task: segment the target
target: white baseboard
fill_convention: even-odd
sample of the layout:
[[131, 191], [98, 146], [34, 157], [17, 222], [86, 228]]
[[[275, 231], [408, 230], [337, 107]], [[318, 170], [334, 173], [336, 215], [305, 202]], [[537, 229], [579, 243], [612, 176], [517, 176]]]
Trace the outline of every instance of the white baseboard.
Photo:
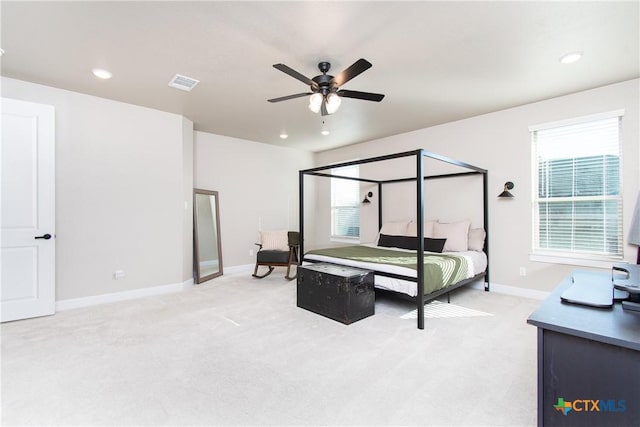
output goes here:
[[62, 300], [56, 302], [56, 311], [63, 311], [71, 309], [79, 308], [114, 302], [127, 300], [157, 295], [179, 292], [189, 288], [194, 285], [194, 280], [191, 278], [181, 283], [171, 284], [167, 285], [151, 287], [99, 295], [86, 297]]
[[[527, 288], [523, 288], [506, 285], [499, 284], [492, 282], [490, 284], [490, 291], [503, 294], [516, 296], [539, 300], [543, 300], [547, 298], [550, 294], [550, 292], [536, 290]], [[484, 281], [478, 281], [473, 283], [469, 286], [474, 289], [484, 290]]]
[[246, 264], [244, 265], [240, 265], [229, 267], [224, 267], [223, 269], [224, 275], [231, 274], [243, 273], [250, 272], [255, 266], [255, 264]]
[[[191, 278], [181, 283], [172, 284], [145, 288], [99, 295], [56, 301], [56, 311], [62, 311], [108, 303], [171, 293], [180, 292], [194, 286], [194, 279]], [[245, 274], [253, 268], [255, 264], [247, 264], [245, 265], [233, 266], [224, 269], [224, 274], [236, 274], [240, 273]]]

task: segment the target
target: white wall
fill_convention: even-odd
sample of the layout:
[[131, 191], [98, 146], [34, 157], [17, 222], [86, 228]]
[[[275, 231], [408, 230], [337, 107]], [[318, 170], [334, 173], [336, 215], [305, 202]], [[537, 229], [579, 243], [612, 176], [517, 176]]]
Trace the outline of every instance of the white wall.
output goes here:
[[[17, 80], [2, 78], [2, 96], [55, 106], [56, 120], [56, 300], [72, 299], [156, 286], [181, 283], [190, 277], [191, 206], [184, 207], [185, 200], [191, 200], [190, 122], [177, 115]], [[113, 280], [114, 270], [125, 270], [126, 278]]]
[[[489, 217], [491, 282], [540, 290], [552, 290], [569, 271], [580, 267], [528, 261], [531, 247], [532, 196], [531, 159], [531, 144], [528, 126], [625, 108], [622, 133], [624, 210], [624, 237], [628, 235], [633, 208], [640, 187], [639, 110], [640, 79], [603, 87], [429, 128], [316, 154], [316, 164], [320, 165], [405, 151], [421, 148], [484, 168], [489, 170]], [[473, 211], [462, 207], [462, 201], [453, 201], [455, 209], [449, 212], [443, 210], [453, 199], [434, 196], [435, 204], [430, 205], [432, 198], [427, 196], [426, 218], [456, 219], [462, 216], [471, 216], [477, 224]], [[366, 211], [375, 206], [363, 207], [363, 228], [366, 238], [370, 238], [375, 216]], [[505, 181], [513, 181], [515, 199], [507, 200], [497, 198]], [[401, 166], [392, 167], [380, 166], [375, 172], [381, 175], [406, 174], [408, 168]], [[327, 231], [329, 217], [325, 212], [316, 216], [317, 228]], [[625, 261], [635, 262], [636, 247], [625, 245]], [[410, 200], [415, 187], [411, 187], [410, 193], [397, 194], [396, 206], [403, 200]], [[324, 206], [329, 202], [321, 187], [318, 192], [318, 206]], [[464, 192], [467, 185], [457, 186], [449, 189], [449, 194]], [[415, 217], [415, 203], [407, 209], [409, 219]], [[526, 277], [519, 276], [519, 267], [526, 267]], [[392, 216], [402, 216], [396, 208]], [[442, 195], [446, 190], [432, 190]]]
[[[626, 237], [635, 199], [640, 189], [639, 108], [639, 79], [421, 130], [316, 154], [200, 132], [193, 132], [193, 124], [182, 116], [2, 77], [2, 96], [52, 105], [56, 108], [56, 269], [57, 301], [183, 282], [192, 275], [192, 187], [219, 190], [224, 267], [252, 264], [256, 257], [248, 255], [258, 238], [258, 229], [298, 229], [298, 171], [313, 166], [422, 148], [489, 169], [491, 270], [492, 282], [548, 291], [574, 267], [530, 262], [531, 231], [531, 171], [529, 125], [624, 108], [626, 112], [623, 125], [624, 220]], [[323, 185], [315, 187], [317, 178], [307, 178], [305, 211], [308, 245], [325, 238], [330, 227]], [[411, 216], [416, 207], [405, 208], [402, 203], [412, 203], [411, 190], [399, 190], [392, 208], [384, 212], [391, 217]], [[375, 198], [363, 215], [363, 235], [370, 241], [375, 235]], [[427, 207], [427, 218], [454, 219], [462, 216], [460, 208], [448, 213], [441, 203], [437, 209]], [[506, 180], [515, 181], [515, 200], [499, 200], [495, 197]], [[404, 166], [376, 170], [376, 174], [391, 176]], [[636, 247], [625, 246], [625, 258], [633, 262]], [[126, 279], [113, 281], [112, 274], [117, 268], [125, 271]], [[450, 189], [429, 188], [435, 199]], [[529, 271], [527, 277], [517, 275], [521, 265]], [[454, 190], [464, 195], [466, 184]]]
[[196, 131], [194, 142], [195, 177], [194, 182], [195, 187], [219, 192], [220, 226], [221, 230], [223, 266], [225, 270], [229, 267], [255, 263], [255, 256], [250, 256], [249, 251], [258, 249], [253, 243], [259, 242], [259, 230], [298, 230], [298, 170], [312, 167], [313, 156], [311, 152], [291, 149]]
[[182, 247], [183, 260], [182, 263], [182, 281], [193, 280], [193, 254], [194, 250], [193, 239], [193, 178], [194, 171], [193, 144], [194, 133], [193, 126], [193, 122], [183, 117], [182, 120], [182, 147], [183, 151], [182, 156], [182, 191], [184, 203], [183, 208]]

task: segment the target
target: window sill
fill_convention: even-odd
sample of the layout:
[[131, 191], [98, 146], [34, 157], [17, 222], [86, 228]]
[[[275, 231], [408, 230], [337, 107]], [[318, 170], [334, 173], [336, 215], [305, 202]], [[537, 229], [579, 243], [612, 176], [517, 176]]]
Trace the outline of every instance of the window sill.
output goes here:
[[535, 253], [531, 253], [529, 256], [529, 260], [535, 262], [541, 262], [554, 264], [571, 265], [607, 269], [611, 269], [613, 263], [623, 262], [623, 259], [601, 258], [572, 257], [567, 255]]
[[330, 240], [332, 242], [345, 243], [358, 244], [360, 243], [360, 239], [358, 238], [338, 237], [331, 237]]

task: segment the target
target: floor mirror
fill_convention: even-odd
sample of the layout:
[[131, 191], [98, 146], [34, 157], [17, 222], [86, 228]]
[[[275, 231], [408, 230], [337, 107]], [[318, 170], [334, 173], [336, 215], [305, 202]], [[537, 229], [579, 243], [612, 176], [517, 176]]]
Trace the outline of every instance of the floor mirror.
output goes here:
[[194, 189], [194, 247], [195, 279], [198, 284], [219, 276], [223, 274], [221, 243], [220, 235], [219, 202], [218, 192], [199, 189]]

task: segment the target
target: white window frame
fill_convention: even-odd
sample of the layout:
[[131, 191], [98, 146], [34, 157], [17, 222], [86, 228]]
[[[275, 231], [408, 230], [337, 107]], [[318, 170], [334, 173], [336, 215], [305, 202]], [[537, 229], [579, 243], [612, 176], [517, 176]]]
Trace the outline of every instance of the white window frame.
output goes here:
[[[336, 242], [353, 243], [360, 243], [360, 204], [359, 195], [360, 197], [359, 181], [343, 179], [341, 178], [331, 178], [331, 208], [330, 241]], [[336, 210], [342, 208], [358, 208], [358, 236], [339, 235], [335, 233], [335, 218]], [[352, 185], [355, 183], [354, 197], [350, 204], [337, 206], [335, 199], [335, 186], [339, 185], [342, 183], [348, 183]], [[331, 173], [339, 176], [351, 176], [357, 178], [359, 177], [359, 165], [344, 166], [343, 168], [332, 169]]]
[[[606, 268], [610, 268], [612, 263], [622, 260], [624, 255], [624, 245], [620, 242], [620, 253], [616, 255], [590, 254], [580, 252], [542, 249], [537, 247], [539, 230], [538, 199], [538, 164], [535, 140], [535, 132], [542, 130], [550, 129], [607, 119], [618, 118], [620, 130], [618, 136], [618, 143], [620, 160], [619, 169], [619, 194], [614, 197], [618, 200], [621, 211], [623, 201], [622, 178], [622, 138], [621, 125], [625, 110], [616, 110], [597, 114], [530, 126], [532, 158], [532, 251], [530, 255], [531, 261], [584, 266]], [[622, 243], [623, 235], [622, 212], [618, 217], [618, 239]], [[603, 196], [604, 199], [612, 196]]]

